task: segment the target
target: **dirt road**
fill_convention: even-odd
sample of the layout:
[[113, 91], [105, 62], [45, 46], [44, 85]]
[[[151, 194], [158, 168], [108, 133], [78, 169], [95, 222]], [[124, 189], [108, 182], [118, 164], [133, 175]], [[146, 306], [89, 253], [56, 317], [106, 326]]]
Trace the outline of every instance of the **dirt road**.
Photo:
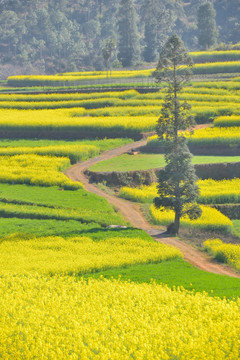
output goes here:
[[182, 241], [172, 237], [168, 237], [160, 230], [148, 223], [140, 211], [137, 205], [109, 194], [100, 189], [96, 186], [89, 183], [88, 179], [85, 177], [84, 172], [90, 166], [104, 160], [118, 156], [133, 149], [146, 145], [147, 140], [146, 139], [112, 150], [106, 152], [95, 158], [90, 159], [84, 162], [75, 164], [65, 172], [68, 177], [75, 181], [79, 181], [83, 183], [87, 191], [94, 193], [107, 199], [109, 203], [110, 203], [121, 212], [126, 220], [131, 223], [134, 227], [142, 229], [149, 233], [155, 240], [167, 244], [172, 245], [178, 248], [182, 251], [185, 260], [202, 270], [218, 274], [231, 276], [240, 278], [240, 275], [232, 269], [227, 266], [218, 264], [215, 261], [205, 254]]

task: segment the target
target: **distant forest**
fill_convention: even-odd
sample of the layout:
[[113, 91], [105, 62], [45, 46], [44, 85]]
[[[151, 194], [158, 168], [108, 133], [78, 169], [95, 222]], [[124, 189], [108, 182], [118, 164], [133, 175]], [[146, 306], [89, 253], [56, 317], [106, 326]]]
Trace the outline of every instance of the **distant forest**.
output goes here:
[[[70, 71], [95, 70], [103, 70], [108, 66], [115, 67], [128, 66], [128, 67], [151, 63], [157, 60], [159, 52], [167, 37], [174, 32], [180, 35], [189, 50], [201, 49], [199, 43], [198, 12], [199, 6], [206, 4], [206, 0], [86, 0], [0, 0], [0, 27], [1, 31], [0, 48], [0, 78], [13, 74], [45, 74]], [[214, 19], [218, 34], [217, 42], [227, 44], [239, 42], [240, 24], [240, 0], [218, 0], [208, 2], [213, 4], [215, 10]]]

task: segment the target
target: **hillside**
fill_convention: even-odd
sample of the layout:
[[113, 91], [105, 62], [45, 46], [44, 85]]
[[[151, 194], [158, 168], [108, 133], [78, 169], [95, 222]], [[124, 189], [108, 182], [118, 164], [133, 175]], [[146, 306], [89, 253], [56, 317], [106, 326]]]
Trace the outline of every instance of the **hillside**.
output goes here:
[[[198, 9], [205, 1], [199, 0], [163, 0], [159, 3], [155, 0], [126, 1], [106, 0], [91, 1], [87, 0], [63, 0], [59, 1], [53, 0], [5, 0], [0, 2], [0, 27], [1, 31], [0, 54], [0, 78], [5, 80], [8, 75], [25, 74], [54, 74], [58, 72], [93, 70], [105, 70], [110, 64], [114, 68], [129, 66], [141, 65], [144, 60], [147, 64], [158, 60], [159, 51], [169, 34], [177, 32], [191, 51], [199, 48], [198, 40], [199, 34], [197, 15]], [[226, 48], [239, 42], [239, 2], [235, 0], [221, 0], [214, 3], [216, 13], [215, 20], [218, 32], [218, 39], [217, 43]], [[115, 45], [107, 58], [103, 56], [103, 51], [109, 39], [114, 39]], [[134, 52], [134, 56], [126, 61], [125, 54]], [[131, 44], [129, 48], [125, 48], [126, 40]], [[129, 27], [128, 35], [124, 33], [124, 29]]]

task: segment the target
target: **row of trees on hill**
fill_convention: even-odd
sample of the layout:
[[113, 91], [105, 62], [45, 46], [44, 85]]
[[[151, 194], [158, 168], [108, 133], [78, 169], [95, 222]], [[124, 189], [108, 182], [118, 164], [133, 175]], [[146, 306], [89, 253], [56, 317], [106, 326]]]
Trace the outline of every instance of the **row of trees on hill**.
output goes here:
[[[105, 69], [105, 60], [102, 51], [108, 41], [112, 40], [117, 44], [111, 56], [114, 65], [119, 66], [121, 62], [123, 66], [133, 65], [141, 61], [151, 62], [157, 60], [159, 52], [166, 39], [173, 31], [177, 32], [190, 49], [198, 48], [200, 44], [203, 48], [206, 47], [204, 36], [200, 35], [202, 26], [198, 9], [206, 4], [206, 0], [87, 0], [0, 0], [0, 28], [1, 32], [0, 51], [0, 63], [25, 68], [27, 72], [44, 72], [51, 73], [63, 71], [72, 71], [84, 69]], [[205, 10], [205, 14], [215, 24], [215, 11], [220, 40], [236, 43], [238, 39], [237, 31], [239, 27], [239, 0], [207, 0], [208, 6], [212, 7], [214, 3], [215, 10]], [[215, 41], [217, 33], [215, 30]]]

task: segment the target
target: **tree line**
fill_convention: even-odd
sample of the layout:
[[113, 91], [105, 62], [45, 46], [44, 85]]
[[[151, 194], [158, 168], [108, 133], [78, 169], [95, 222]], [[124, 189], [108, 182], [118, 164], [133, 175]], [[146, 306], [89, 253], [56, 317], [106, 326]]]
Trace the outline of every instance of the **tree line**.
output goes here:
[[[123, 66], [132, 66], [143, 62], [156, 62], [162, 47], [169, 35], [174, 32], [178, 33], [188, 48], [192, 50], [206, 47], [206, 40], [199, 40], [201, 29], [201, 23], [199, 9], [207, 4], [213, 7], [211, 11], [203, 9], [203, 19], [208, 15], [211, 21], [216, 19], [214, 41], [216, 43], [217, 29], [219, 34], [219, 40], [227, 43], [239, 41], [239, 10], [240, 6], [238, 0], [221, 0], [215, 1], [195, 0], [122, 0], [0, 0], [0, 28], [1, 32], [0, 49], [0, 62], [5, 75], [12, 73], [53, 73], [67, 71], [77, 71], [94, 69], [102, 70], [111, 64], [116, 67]], [[112, 44], [111, 52], [108, 45]]]

